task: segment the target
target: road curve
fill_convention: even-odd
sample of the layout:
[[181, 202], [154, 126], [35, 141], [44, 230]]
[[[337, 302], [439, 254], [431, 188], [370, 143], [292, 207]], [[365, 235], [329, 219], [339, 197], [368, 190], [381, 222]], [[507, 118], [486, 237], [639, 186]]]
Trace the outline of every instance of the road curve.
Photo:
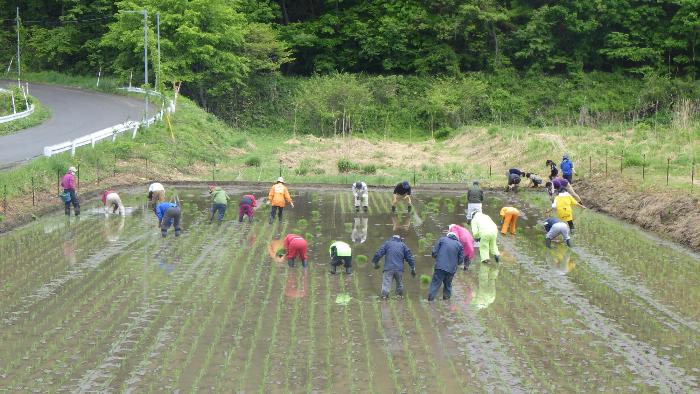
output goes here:
[[[0, 169], [20, 164], [43, 154], [43, 147], [74, 139], [129, 120], [139, 120], [143, 117], [144, 107], [144, 101], [131, 97], [114, 95], [58, 86], [30, 83], [29, 88], [30, 94], [39, 100], [41, 104], [51, 109], [52, 113], [51, 118], [41, 124], [17, 133], [5, 136], [0, 136]], [[12, 82], [2, 81], [0, 85], [7, 86]]]

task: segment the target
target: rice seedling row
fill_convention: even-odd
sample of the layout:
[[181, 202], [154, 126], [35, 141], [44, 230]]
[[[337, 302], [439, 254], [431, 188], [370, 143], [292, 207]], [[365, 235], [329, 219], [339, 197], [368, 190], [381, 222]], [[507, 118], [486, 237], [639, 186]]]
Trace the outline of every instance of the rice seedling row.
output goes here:
[[397, 301], [395, 302], [388, 302], [390, 312], [392, 316], [400, 336], [403, 349], [403, 354], [410, 370], [411, 371], [404, 372], [404, 376], [412, 387], [409, 388], [413, 391], [424, 391], [428, 389], [425, 385], [427, 376], [423, 375], [423, 370], [419, 370], [415, 357], [409, 345], [412, 342], [407, 333], [403, 321], [403, 316], [400, 315], [397, 310], [397, 305], [404, 306], [402, 302]]
[[373, 309], [375, 314], [377, 326], [377, 330], [381, 337], [383, 350], [389, 370], [389, 374], [393, 383], [393, 388], [394, 392], [403, 392], [406, 388], [399, 383], [399, 378], [397, 368], [395, 364], [394, 359], [389, 348], [389, 341], [386, 332], [382, 326], [380, 307], [379, 303], [373, 303]]
[[[359, 380], [363, 373], [367, 375], [369, 371], [361, 371], [362, 364], [355, 362], [353, 349], [358, 349], [359, 345], [355, 342], [354, 333], [350, 330], [349, 314], [348, 310], [351, 308], [351, 304], [341, 306], [343, 316], [342, 321], [343, 325], [341, 328], [339, 335], [339, 340], [345, 344], [345, 352], [344, 356], [346, 367], [345, 365], [345, 370], [348, 375], [349, 384], [348, 388], [350, 392], [358, 392], [358, 387], [356, 381]], [[340, 284], [339, 294], [348, 294], [348, 289], [346, 289], [346, 280], [351, 280], [341, 276], [342, 277], [332, 278]], [[359, 383], [361, 387], [366, 387], [366, 384]]]
[[[365, 308], [365, 300], [360, 299], [358, 303], [362, 335], [363, 340], [366, 364], [366, 368], [368, 377], [368, 382], [367, 386], [369, 390], [374, 392], [378, 391], [376, 380], [376, 371], [380, 370], [380, 366], [373, 367], [372, 358], [377, 354], [372, 351], [370, 344], [371, 340], [369, 336], [369, 328], [368, 326]], [[352, 276], [352, 281], [355, 294], [358, 296], [363, 293], [360, 291], [358, 275], [356, 274]], [[374, 303], [374, 300], [369, 301]]]

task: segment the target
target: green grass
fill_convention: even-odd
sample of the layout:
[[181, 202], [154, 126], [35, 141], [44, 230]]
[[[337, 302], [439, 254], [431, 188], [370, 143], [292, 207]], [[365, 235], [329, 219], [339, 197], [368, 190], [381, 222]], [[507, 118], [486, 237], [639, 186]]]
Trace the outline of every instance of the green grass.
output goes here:
[[13, 121], [4, 123], [0, 123], [0, 136], [7, 135], [32, 127], [40, 124], [51, 117], [51, 112], [49, 108], [44, 106], [37, 100], [32, 98], [32, 101], [35, 105], [35, 109], [33, 113], [27, 117]]

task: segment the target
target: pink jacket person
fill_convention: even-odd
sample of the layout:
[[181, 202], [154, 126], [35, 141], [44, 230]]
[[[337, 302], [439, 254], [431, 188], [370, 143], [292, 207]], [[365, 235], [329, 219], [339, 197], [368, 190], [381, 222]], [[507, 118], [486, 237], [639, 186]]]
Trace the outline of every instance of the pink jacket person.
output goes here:
[[475, 252], [474, 249], [474, 240], [472, 236], [469, 231], [465, 228], [461, 226], [455, 224], [451, 224], [448, 228], [450, 232], [454, 232], [457, 236], [458, 239], [463, 246], [464, 250], [464, 257], [470, 260], [474, 257]]

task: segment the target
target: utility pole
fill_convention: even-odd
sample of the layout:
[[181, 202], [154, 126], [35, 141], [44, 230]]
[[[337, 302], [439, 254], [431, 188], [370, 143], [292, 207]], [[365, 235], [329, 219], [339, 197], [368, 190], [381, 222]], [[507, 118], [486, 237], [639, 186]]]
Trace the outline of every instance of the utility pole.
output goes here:
[[20, 49], [20, 30], [19, 11], [19, 7], [17, 7], [16, 10], [16, 22], [17, 44], [17, 74], [18, 86], [21, 86], [21, 72]]
[[160, 23], [160, 14], [156, 12], [156, 21], [157, 43], [157, 70], [155, 75], [156, 81], [155, 80], [156, 89], [159, 90], [159, 82], [161, 70], [161, 60], [160, 37], [160, 31], [159, 27]]

